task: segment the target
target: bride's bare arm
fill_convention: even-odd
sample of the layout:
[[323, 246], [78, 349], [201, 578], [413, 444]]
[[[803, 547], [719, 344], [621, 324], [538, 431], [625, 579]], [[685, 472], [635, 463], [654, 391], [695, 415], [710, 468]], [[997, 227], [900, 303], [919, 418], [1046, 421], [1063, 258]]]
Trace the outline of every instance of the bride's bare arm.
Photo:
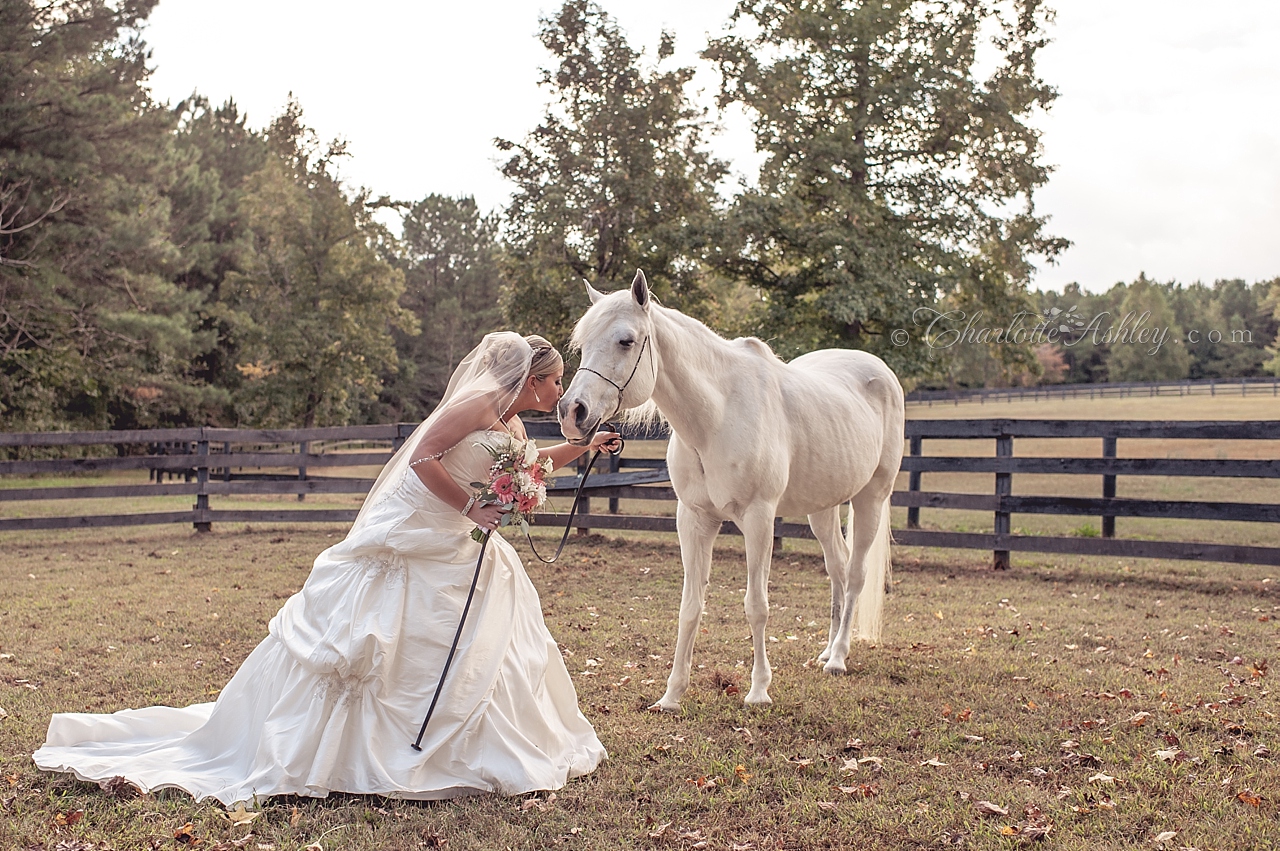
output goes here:
[[[492, 401], [484, 396], [458, 404], [453, 410], [448, 411], [422, 435], [411, 459], [411, 467], [430, 491], [460, 513], [474, 494], [455, 482], [440, 460], [443, 454], [473, 432], [491, 426], [496, 416]], [[493, 529], [502, 511], [496, 507], [473, 505], [466, 515], [484, 529]]]
[[539, 455], [552, 459], [553, 469], [558, 469], [575, 460], [588, 451], [593, 451], [606, 447], [619, 437], [615, 432], [599, 432], [593, 438], [589, 445], [583, 446], [577, 446], [567, 443], [558, 444], [554, 446], [539, 450]]

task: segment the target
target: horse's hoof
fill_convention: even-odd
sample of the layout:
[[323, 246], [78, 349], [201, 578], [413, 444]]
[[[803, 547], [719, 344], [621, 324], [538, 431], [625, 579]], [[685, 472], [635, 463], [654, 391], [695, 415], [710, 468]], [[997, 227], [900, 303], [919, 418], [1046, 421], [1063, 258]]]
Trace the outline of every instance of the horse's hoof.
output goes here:
[[772, 701], [765, 691], [756, 692], [754, 689], [748, 693], [745, 699], [746, 704], [752, 706], [758, 706], [763, 707], [772, 705]]
[[830, 656], [830, 651], [828, 648], [818, 655], [817, 662], [825, 664], [829, 660]]
[[648, 707], [648, 711], [654, 713], [658, 713], [675, 714], [679, 712], [679, 706], [678, 702], [661, 700]]
[[843, 662], [832, 659], [827, 661], [823, 668], [824, 673], [835, 675], [842, 675], [846, 673], [846, 668]]

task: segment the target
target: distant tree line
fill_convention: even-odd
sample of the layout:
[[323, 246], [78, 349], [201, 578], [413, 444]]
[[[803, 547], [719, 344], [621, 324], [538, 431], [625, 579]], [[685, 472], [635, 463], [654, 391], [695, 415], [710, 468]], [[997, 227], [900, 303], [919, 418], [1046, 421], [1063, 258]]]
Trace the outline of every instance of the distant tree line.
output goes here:
[[[586, 303], [581, 280], [609, 290], [643, 267], [660, 301], [699, 317], [723, 333], [761, 335], [785, 358], [824, 346], [861, 347], [883, 356], [908, 384], [1124, 379], [1146, 372], [1237, 375], [1280, 367], [1275, 350], [1277, 283], [1179, 287], [1140, 280], [1104, 294], [1032, 292], [1028, 287], [1035, 259], [1052, 261], [1068, 243], [1047, 233], [1032, 197], [1049, 176], [1030, 117], [1056, 97], [1035, 69], [1052, 17], [1036, 0], [883, 0], [744, 0], [701, 54], [721, 72], [720, 107], [742, 106], [752, 117], [763, 164], [752, 185], [732, 185], [730, 167], [709, 150], [716, 118], [689, 99], [693, 69], [674, 64], [674, 35], [664, 32], [652, 58], [635, 48], [600, 4], [569, 0], [542, 21], [539, 36], [551, 59], [540, 80], [549, 100], [543, 119], [523, 139], [495, 140], [514, 193], [506, 209], [488, 213], [464, 196], [403, 201], [351, 188], [339, 178], [345, 146], [320, 141], [292, 100], [265, 128], [250, 128], [233, 101], [215, 106], [197, 94], [176, 105], [156, 103], [147, 88], [147, 50], [140, 31], [157, 0], [14, 0], [0, 4], [0, 429], [19, 430], [189, 425], [300, 426], [419, 418], [430, 411], [458, 360], [485, 332], [503, 327], [544, 334], [562, 346]], [[1145, 304], [1180, 329], [1250, 327], [1249, 346], [1189, 342], [1159, 358], [1132, 358], [1120, 348], [991, 342], [937, 349], [915, 321], [921, 310], [958, 310], [994, 322], [1075, 306], [1073, 316]]]
[[984, 316], [973, 322], [957, 313], [934, 325], [936, 346], [945, 351], [946, 373], [921, 382], [921, 388], [991, 387], [1064, 383], [1149, 382], [1188, 379], [1220, 379], [1280, 375], [1280, 278], [1249, 284], [1240, 279], [1220, 280], [1211, 285], [1154, 282], [1143, 275], [1131, 283], [1118, 283], [1104, 293], [1089, 293], [1072, 283], [1061, 291], [1032, 291], [1033, 310], [1018, 322], [1022, 329], [1037, 330], [1028, 341], [1037, 360], [1032, 363], [1011, 365], [992, 354], [993, 344], [947, 331], [968, 324], [979, 329], [992, 325]]

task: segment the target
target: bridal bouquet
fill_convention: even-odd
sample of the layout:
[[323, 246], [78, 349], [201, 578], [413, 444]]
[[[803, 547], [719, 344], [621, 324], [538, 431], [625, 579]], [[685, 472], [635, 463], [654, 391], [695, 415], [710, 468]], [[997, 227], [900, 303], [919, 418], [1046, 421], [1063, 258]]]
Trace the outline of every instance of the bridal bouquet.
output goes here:
[[[490, 469], [488, 483], [472, 482], [471, 487], [477, 489], [477, 503], [508, 507], [499, 522], [499, 528], [517, 524], [527, 532], [532, 515], [546, 501], [545, 478], [552, 468], [551, 458], [540, 458], [535, 444], [532, 440], [521, 442], [509, 436], [503, 443], [493, 446], [482, 444], [494, 459]], [[477, 526], [470, 535], [478, 542], [483, 541], [485, 533]]]

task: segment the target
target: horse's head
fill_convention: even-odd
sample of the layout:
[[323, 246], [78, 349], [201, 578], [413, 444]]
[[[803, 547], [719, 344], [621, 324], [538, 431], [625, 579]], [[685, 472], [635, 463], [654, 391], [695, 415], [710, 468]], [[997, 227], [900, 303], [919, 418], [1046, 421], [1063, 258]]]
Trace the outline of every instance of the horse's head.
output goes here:
[[651, 297], [645, 276], [638, 270], [630, 289], [604, 294], [585, 284], [592, 304], [576, 325], [571, 344], [581, 352], [581, 364], [559, 404], [558, 413], [562, 432], [571, 443], [586, 444], [601, 423], [621, 411], [638, 406], [649, 400], [656, 380], [657, 364], [652, 338]]

